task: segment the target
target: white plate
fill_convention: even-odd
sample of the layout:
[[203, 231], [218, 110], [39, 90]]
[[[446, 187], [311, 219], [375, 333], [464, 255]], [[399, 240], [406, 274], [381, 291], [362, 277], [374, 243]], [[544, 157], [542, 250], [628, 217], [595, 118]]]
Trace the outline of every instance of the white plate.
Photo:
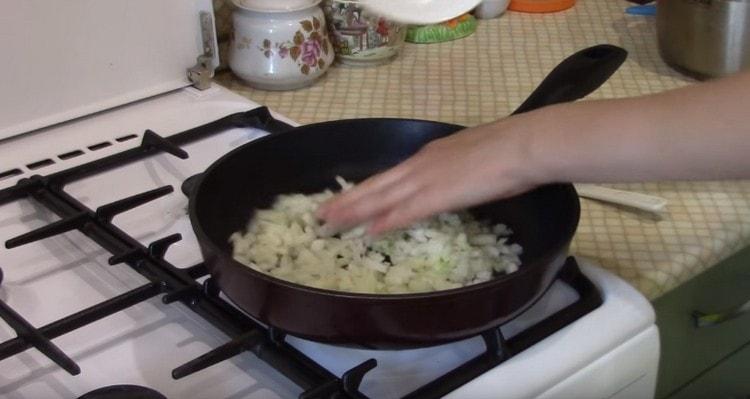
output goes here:
[[482, 0], [360, 0], [362, 6], [369, 11], [393, 21], [404, 24], [421, 25], [427, 25], [441, 22], [455, 18], [475, 8]]

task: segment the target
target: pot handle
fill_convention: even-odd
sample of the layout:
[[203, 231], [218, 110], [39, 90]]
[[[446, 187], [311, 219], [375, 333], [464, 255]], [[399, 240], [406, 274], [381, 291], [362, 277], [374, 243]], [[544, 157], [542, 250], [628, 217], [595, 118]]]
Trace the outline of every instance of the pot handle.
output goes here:
[[200, 183], [200, 181], [203, 177], [203, 173], [199, 173], [189, 177], [182, 182], [181, 186], [181, 190], [186, 197], [191, 198], [196, 189]]
[[575, 101], [591, 93], [601, 86], [623, 63], [627, 57], [627, 50], [613, 45], [603, 44], [587, 48], [577, 52], [564, 60], [553, 69], [542, 82], [530, 95], [512, 114], [519, 114], [553, 104]]

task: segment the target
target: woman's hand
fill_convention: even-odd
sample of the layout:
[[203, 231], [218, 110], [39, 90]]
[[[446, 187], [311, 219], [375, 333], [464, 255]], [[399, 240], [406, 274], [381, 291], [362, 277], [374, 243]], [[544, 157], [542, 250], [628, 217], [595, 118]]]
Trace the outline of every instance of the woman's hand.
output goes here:
[[323, 204], [317, 215], [335, 229], [350, 227], [368, 223], [368, 233], [374, 235], [387, 230], [403, 227], [436, 213], [464, 208], [497, 198], [505, 197], [520, 193], [542, 183], [544, 179], [529, 172], [537, 172], [532, 166], [528, 143], [516, 117], [489, 124], [467, 129], [445, 138], [432, 141], [410, 158], [393, 168], [370, 178]]

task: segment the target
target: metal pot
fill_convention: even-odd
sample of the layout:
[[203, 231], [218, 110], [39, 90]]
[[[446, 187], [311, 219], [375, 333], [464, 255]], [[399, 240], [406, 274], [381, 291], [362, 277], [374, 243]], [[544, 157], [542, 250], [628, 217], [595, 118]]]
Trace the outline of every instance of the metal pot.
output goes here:
[[658, 2], [657, 11], [657, 24], [659, 48], [662, 58], [672, 67], [691, 76], [701, 79], [726, 75], [745, 69], [750, 65], [750, 0], [663, 0]]

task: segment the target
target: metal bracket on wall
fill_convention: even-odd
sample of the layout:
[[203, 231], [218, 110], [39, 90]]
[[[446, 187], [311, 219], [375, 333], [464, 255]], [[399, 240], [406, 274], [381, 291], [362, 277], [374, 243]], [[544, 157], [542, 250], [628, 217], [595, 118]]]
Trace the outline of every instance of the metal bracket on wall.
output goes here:
[[197, 57], [197, 63], [187, 70], [187, 76], [193, 86], [199, 90], [205, 90], [211, 87], [211, 80], [214, 74], [213, 59], [216, 53], [215, 42], [215, 33], [212, 14], [203, 10], [200, 14], [201, 33], [203, 49], [203, 54]]

